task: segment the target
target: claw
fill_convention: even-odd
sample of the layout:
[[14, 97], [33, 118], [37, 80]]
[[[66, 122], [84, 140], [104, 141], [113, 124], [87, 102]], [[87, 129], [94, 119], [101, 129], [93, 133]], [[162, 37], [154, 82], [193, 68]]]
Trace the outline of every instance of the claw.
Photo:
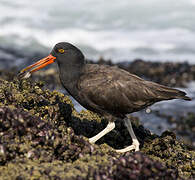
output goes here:
[[137, 141], [138, 142], [134, 141], [133, 144], [127, 147], [122, 149], [116, 150], [116, 152], [121, 153], [127, 152], [133, 150], [134, 150], [136, 151], [134, 152], [139, 151], [139, 142]]

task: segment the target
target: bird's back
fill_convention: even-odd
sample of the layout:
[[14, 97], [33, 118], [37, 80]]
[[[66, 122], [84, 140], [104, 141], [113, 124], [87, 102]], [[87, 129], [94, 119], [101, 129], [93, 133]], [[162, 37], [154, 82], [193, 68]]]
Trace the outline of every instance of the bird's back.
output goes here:
[[146, 81], [140, 78], [139, 77], [119, 68], [111, 66], [104, 65], [90, 64], [86, 64], [77, 83], [78, 92], [79, 92], [77, 99], [85, 108], [101, 113], [106, 112], [116, 115], [121, 115], [138, 111], [156, 102], [164, 100], [168, 100], [177, 98], [181, 99], [190, 100], [190, 98], [186, 96], [184, 92], [164, 86], [158, 84], [150, 81]]

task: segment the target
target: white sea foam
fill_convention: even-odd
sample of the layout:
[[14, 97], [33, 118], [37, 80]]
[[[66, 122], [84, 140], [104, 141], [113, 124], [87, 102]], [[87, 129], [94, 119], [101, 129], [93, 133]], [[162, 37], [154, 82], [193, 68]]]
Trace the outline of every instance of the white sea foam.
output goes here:
[[189, 3], [193, 5], [195, 5], [195, 1], [193, 0], [189, 0]]
[[9, 0], [0, 1], [0, 10], [1, 14], [0, 19], [0, 45], [11, 45], [13, 42], [18, 48], [29, 47], [28, 50], [37, 51], [49, 49], [56, 43], [62, 41], [67, 41], [78, 45], [84, 52], [88, 58], [97, 58], [100, 56], [113, 59], [115, 62], [129, 59], [140, 58], [151, 60], [163, 60], [182, 61], [187, 60], [192, 63], [195, 63], [195, 26], [194, 22], [195, 16], [195, 7], [191, 5], [195, 2], [191, 0], [167, 0], [163, 1], [157, 0], [142, 0], [134, 1], [124, 0], [120, 3], [116, 0], [108, 1], [98, 0], [82, 0], [78, 1], [74, 0], [69, 2], [61, 0], [57, 1], [37, 1], [19, 0], [15, 1]]

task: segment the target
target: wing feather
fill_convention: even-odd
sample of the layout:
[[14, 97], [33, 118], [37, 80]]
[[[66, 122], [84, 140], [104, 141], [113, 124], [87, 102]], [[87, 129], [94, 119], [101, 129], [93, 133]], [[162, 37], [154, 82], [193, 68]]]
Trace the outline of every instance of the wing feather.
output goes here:
[[151, 104], [151, 101], [155, 95], [144, 83], [144, 80], [128, 72], [123, 70], [116, 67], [109, 67], [104, 65], [98, 66], [100, 65], [88, 65], [86, 70], [84, 74], [80, 79], [79, 86], [80, 92], [87, 94], [87, 98], [96, 105], [105, 110], [113, 112], [118, 111], [122, 113], [130, 113], [141, 109], [148, 104]]
[[[104, 110], [111, 113], [120, 112], [121, 114], [134, 112], [142, 109], [154, 103], [162, 100], [166, 100], [178, 98], [189, 100], [185, 93], [176, 89], [169, 88], [153, 82], [144, 80], [139, 77], [119, 68], [103, 65], [89, 64], [85, 66], [84, 72], [80, 79], [78, 83], [78, 88], [81, 95], [85, 97], [85, 102], [83, 102], [84, 108], [87, 103], [89, 109], [95, 110], [99, 109]], [[83, 99], [80, 99], [81, 104]], [[86, 103], [86, 99], [89, 101]], [[90, 108], [90, 103], [91, 105], [92, 108]]]

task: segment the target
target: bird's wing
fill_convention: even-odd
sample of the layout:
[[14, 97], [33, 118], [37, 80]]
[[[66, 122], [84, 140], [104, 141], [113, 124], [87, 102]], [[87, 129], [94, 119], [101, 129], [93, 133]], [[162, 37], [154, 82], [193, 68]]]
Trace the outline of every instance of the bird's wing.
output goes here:
[[78, 87], [81, 94], [85, 94], [85, 100], [91, 101], [88, 104], [92, 103], [102, 109], [112, 112], [130, 113], [141, 109], [146, 106], [150, 105], [155, 102], [156, 95], [147, 84], [148, 81], [145, 81], [137, 76], [116, 67], [112, 67], [103, 65], [90, 65], [89, 63], [86, 67], [83, 74], [80, 79], [78, 83]]

